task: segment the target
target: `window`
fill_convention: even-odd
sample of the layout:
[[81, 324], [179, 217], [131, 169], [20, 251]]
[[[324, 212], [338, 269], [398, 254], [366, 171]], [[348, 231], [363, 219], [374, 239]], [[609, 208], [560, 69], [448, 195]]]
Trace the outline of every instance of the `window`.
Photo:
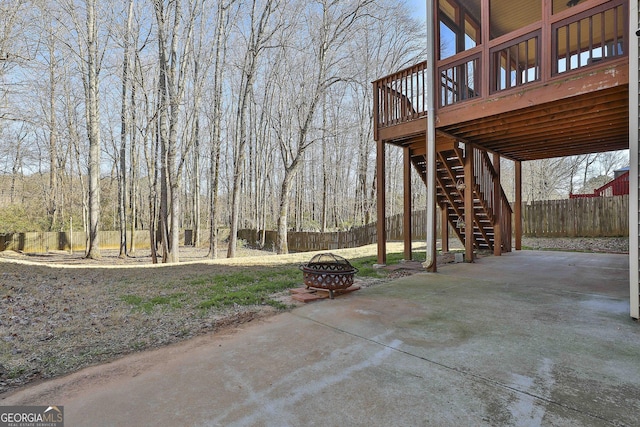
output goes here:
[[440, 59], [445, 59], [454, 55], [457, 53], [457, 35], [455, 29], [452, 29], [445, 21], [440, 21]]
[[439, 0], [439, 24], [440, 60], [445, 59], [456, 54], [475, 47], [480, 44], [480, 5], [480, 0], [463, 0], [459, 1], [451, 0]]

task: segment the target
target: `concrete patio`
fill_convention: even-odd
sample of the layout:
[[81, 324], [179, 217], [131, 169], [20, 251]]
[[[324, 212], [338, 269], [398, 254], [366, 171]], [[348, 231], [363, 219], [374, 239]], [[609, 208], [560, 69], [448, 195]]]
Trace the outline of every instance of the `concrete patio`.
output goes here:
[[205, 336], [176, 346], [130, 356], [24, 389], [0, 401], [1, 405], [25, 404], [64, 405], [66, 426], [146, 425], [223, 426], [237, 425], [292, 426], [375, 426], [552, 425], [565, 426], [640, 425], [640, 325], [629, 317], [629, 255], [523, 251], [496, 257], [486, 257], [473, 264], [452, 264], [441, 268], [438, 274], [421, 273], [329, 300], [314, 303], [248, 326], [238, 332]]

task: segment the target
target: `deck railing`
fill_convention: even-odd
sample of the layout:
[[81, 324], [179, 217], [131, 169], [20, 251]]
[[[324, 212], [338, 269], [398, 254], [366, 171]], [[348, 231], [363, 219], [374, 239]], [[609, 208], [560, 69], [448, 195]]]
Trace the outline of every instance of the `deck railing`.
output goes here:
[[427, 108], [426, 75], [427, 65], [425, 61], [374, 82], [374, 112], [378, 128], [396, 125], [421, 118], [426, 116]]
[[601, 196], [606, 197], [622, 195], [629, 194], [629, 172], [625, 172], [619, 176], [619, 177], [599, 188], [598, 191]]
[[[628, 28], [629, 5], [627, 0], [611, 0], [572, 15], [568, 11], [545, 18], [541, 21], [488, 42], [488, 50], [480, 45], [436, 63], [436, 108], [443, 108], [476, 98], [489, 96], [535, 82], [549, 82], [570, 72], [627, 56], [629, 51]], [[422, 62], [374, 82], [374, 111], [377, 129], [404, 123], [425, 117], [427, 113], [426, 62]]]
[[479, 53], [463, 58], [457, 61], [438, 68], [440, 83], [439, 106], [442, 107], [454, 104], [464, 100], [474, 98], [480, 96], [481, 54]]
[[553, 64], [552, 74], [556, 75], [588, 66], [598, 62], [617, 58], [626, 55], [628, 51], [628, 44], [626, 27], [628, 14], [628, 2], [624, 0], [611, 1], [555, 23], [551, 27], [552, 34]]
[[531, 82], [541, 80], [541, 31], [538, 30], [497, 46], [490, 50], [491, 65], [491, 79], [490, 84], [492, 93], [521, 86]]
[[473, 167], [475, 182], [482, 197], [481, 202], [484, 204], [491, 216], [491, 220], [493, 221], [494, 200], [494, 190], [495, 192], [494, 180], [497, 179], [497, 175], [487, 154], [486, 151], [473, 147], [474, 153], [473, 157], [474, 163]]
[[[439, 79], [437, 107], [446, 107], [471, 99], [485, 96], [538, 81], [545, 82], [565, 73], [628, 55], [629, 48], [627, 25], [629, 11], [627, 0], [613, 0], [564, 18], [560, 16], [515, 32], [512, 40], [508, 35], [489, 42], [489, 57], [485, 58], [480, 46], [439, 62], [436, 79]], [[426, 116], [426, 61], [374, 82], [374, 111], [377, 117], [378, 128], [399, 124]], [[486, 59], [489, 64], [487, 82], [489, 91], [483, 90], [483, 63]], [[544, 39], [551, 40], [551, 47], [543, 46]], [[543, 35], [543, 29], [552, 32]]]
[[[512, 224], [512, 209], [504, 191], [498, 180], [498, 175], [486, 151], [474, 147], [474, 174], [475, 182], [479, 191], [478, 197], [487, 210], [489, 219], [494, 223], [494, 227], [499, 226], [501, 230], [501, 241], [493, 244], [498, 244], [507, 252], [511, 252]], [[496, 220], [496, 210], [501, 209], [498, 218], [499, 224], [495, 224]]]
[[509, 202], [503, 189], [501, 189], [501, 194], [500, 196], [502, 208], [500, 217], [501, 229], [501, 241], [502, 247], [504, 252], [512, 252], [512, 219], [513, 211]]
[[609, 197], [629, 194], [629, 172], [625, 172], [610, 182], [594, 190], [593, 193], [579, 194], [570, 194], [571, 199], [581, 198], [602, 197]]

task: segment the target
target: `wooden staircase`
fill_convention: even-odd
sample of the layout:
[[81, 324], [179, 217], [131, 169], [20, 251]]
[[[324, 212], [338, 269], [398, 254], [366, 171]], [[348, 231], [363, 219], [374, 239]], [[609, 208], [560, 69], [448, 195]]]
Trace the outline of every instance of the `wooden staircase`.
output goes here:
[[[466, 226], [472, 226], [473, 245], [475, 249], [495, 251], [496, 239], [495, 227], [497, 218], [502, 217], [501, 221], [507, 232], [505, 238], [500, 240], [499, 244], [502, 252], [511, 250], [511, 209], [503, 190], [498, 181], [498, 176], [492, 164], [486, 151], [469, 145], [451, 143], [439, 145], [436, 162], [436, 198], [441, 211], [446, 212], [447, 221], [461, 242], [466, 245]], [[413, 154], [411, 158], [412, 163], [426, 184], [426, 157], [421, 154]], [[465, 218], [465, 194], [468, 190], [472, 192], [473, 207], [470, 221]], [[467, 167], [471, 172], [472, 179], [470, 184], [465, 181], [465, 161], [469, 161], [473, 164]], [[496, 215], [496, 206], [503, 211], [503, 215]], [[466, 159], [468, 152], [472, 155], [471, 159]]]

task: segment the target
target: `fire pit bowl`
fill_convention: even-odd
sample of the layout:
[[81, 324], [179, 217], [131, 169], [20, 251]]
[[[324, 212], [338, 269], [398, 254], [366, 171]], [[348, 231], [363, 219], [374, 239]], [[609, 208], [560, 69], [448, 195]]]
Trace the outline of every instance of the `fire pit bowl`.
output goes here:
[[330, 253], [323, 253], [314, 256], [308, 263], [300, 265], [300, 269], [303, 273], [303, 280], [307, 288], [313, 288], [329, 290], [331, 300], [335, 296], [332, 291], [346, 289], [353, 285], [354, 276], [359, 270], [354, 267], [343, 257]]

